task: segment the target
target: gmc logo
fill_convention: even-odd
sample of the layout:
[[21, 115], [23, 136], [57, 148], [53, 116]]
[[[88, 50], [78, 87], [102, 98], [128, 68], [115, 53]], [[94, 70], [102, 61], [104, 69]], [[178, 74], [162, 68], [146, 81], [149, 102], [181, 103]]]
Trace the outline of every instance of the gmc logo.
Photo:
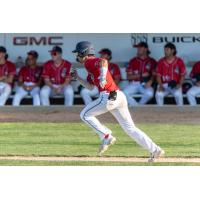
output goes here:
[[169, 42], [176, 43], [193, 43], [200, 42], [200, 37], [188, 36], [183, 36], [181, 37], [169, 37], [171, 38], [165, 37], [153, 37], [153, 43], [165, 43]]
[[39, 46], [40, 45], [45, 45], [43, 46], [48, 45], [63, 45], [63, 37], [61, 36], [53, 36], [49, 37], [14, 37], [13, 40], [13, 45], [22, 46], [35, 45]]

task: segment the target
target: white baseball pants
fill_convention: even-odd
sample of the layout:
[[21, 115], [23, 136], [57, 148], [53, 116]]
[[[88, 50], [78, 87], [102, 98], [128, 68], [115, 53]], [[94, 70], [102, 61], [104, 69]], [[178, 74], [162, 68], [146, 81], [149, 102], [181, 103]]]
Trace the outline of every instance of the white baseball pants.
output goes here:
[[[50, 96], [54, 96], [55, 94], [51, 88], [49, 86], [45, 85], [46, 86], [43, 86], [40, 92], [40, 96], [41, 104], [44, 106], [49, 106], [50, 104], [49, 96], [50, 98]], [[73, 89], [71, 85], [66, 85], [63, 89], [60, 94], [63, 95], [64, 95], [64, 100], [65, 98], [64, 105], [67, 106], [71, 106], [73, 105], [74, 97], [74, 93]], [[59, 85], [55, 85], [55, 87], [59, 87]]]
[[4, 106], [11, 93], [12, 89], [10, 85], [8, 83], [0, 82], [0, 106]]
[[142, 94], [142, 96], [139, 102], [140, 105], [143, 105], [147, 103], [153, 96], [154, 92], [153, 93], [153, 89], [152, 87], [148, 88], [145, 88], [144, 85], [143, 85], [139, 82], [132, 81], [130, 84], [125, 87], [123, 91], [126, 96], [128, 103], [131, 106], [137, 106], [138, 104], [138, 103], [133, 97], [133, 95], [138, 93]]
[[170, 89], [172, 88], [168, 87], [168, 84], [163, 84], [164, 90], [165, 91], [158, 91], [157, 89], [156, 93], [155, 98], [156, 96], [156, 101], [159, 106], [163, 106], [164, 102], [164, 97], [170, 94], [172, 94], [174, 97], [177, 105], [182, 106], [183, 104], [183, 99], [182, 90], [181, 88], [177, 89]]
[[196, 96], [199, 95], [200, 95], [200, 86], [193, 86], [192, 89], [191, 87], [187, 93], [187, 98], [190, 105], [193, 106], [197, 105]]
[[32, 90], [28, 92], [29, 91], [24, 90], [24, 88], [22, 87], [17, 87], [16, 91], [12, 104], [14, 106], [19, 106], [22, 99], [28, 95], [29, 93], [30, 95], [33, 99], [33, 105], [36, 106], [40, 106], [40, 88], [38, 87], [33, 88]]
[[99, 93], [98, 89], [95, 85], [94, 88], [92, 90], [86, 89], [88, 88], [83, 88], [80, 93], [81, 96], [83, 100], [85, 105], [87, 105], [93, 101], [92, 98], [93, 97], [98, 97]]
[[127, 102], [126, 98], [123, 92], [119, 91], [117, 91], [117, 100], [113, 101], [108, 100], [109, 93], [103, 92], [100, 93], [100, 97], [96, 100], [87, 105], [83, 110], [80, 115], [81, 119], [91, 127], [99, 136], [101, 140], [104, 139], [105, 135], [110, 134], [112, 134], [112, 131], [108, 128], [100, 123], [96, 116], [100, 115], [107, 112], [111, 112], [112, 114], [117, 120], [125, 132], [141, 146], [145, 149], [152, 153], [159, 148], [145, 133], [135, 126], [128, 109]]

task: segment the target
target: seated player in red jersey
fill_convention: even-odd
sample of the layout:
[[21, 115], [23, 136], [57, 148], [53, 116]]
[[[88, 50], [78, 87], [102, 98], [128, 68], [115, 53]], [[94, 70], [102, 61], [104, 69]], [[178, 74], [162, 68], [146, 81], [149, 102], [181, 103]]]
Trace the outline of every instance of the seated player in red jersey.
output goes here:
[[191, 78], [194, 85], [189, 90], [187, 93], [187, 98], [190, 105], [193, 106], [197, 105], [196, 95], [200, 95], [200, 61], [197, 62], [196, 62], [192, 69], [191, 73], [190, 74], [190, 78]]
[[16, 68], [15, 64], [11, 62], [8, 60], [8, 56], [6, 48], [2, 46], [0, 46], [0, 106], [4, 106], [12, 91], [12, 88], [14, 77], [16, 74]]
[[18, 87], [17, 87], [15, 95], [13, 99], [13, 106], [19, 106], [22, 99], [29, 94], [33, 99], [33, 105], [35, 106], [39, 106], [40, 104], [40, 87], [41, 81], [42, 67], [37, 65], [38, 54], [36, 51], [32, 50], [27, 53], [26, 64], [26, 65], [21, 68], [18, 75]]
[[[156, 60], [149, 56], [150, 53], [148, 45], [146, 42], [141, 42], [136, 46], [137, 48], [137, 56], [133, 58], [129, 61], [128, 67], [126, 71], [127, 73], [127, 79], [129, 80], [129, 84], [125, 87], [123, 91], [126, 95], [129, 106], [134, 107], [132, 106], [137, 106], [138, 104], [143, 105], [147, 103], [153, 96], [154, 95], [154, 91], [152, 86], [153, 82], [155, 79], [155, 72], [157, 63]], [[134, 94], [139, 94], [137, 93], [141, 94], [141, 98], [139, 102], [136, 101], [133, 97]]]
[[52, 96], [60, 94], [64, 95], [65, 100], [64, 104], [66, 105], [64, 106], [72, 106], [73, 104], [74, 96], [74, 92], [72, 87], [70, 84], [71, 78], [70, 73], [71, 67], [71, 63], [68, 61], [63, 59], [62, 56], [62, 48], [58, 46], [56, 46], [50, 51], [52, 59], [48, 61], [44, 64], [44, 67], [42, 77], [44, 78], [45, 84], [41, 90], [40, 95], [41, 100], [41, 104], [45, 106], [49, 106], [50, 104], [49, 98]]
[[177, 52], [176, 47], [173, 43], [167, 43], [164, 48], [165, 56], [166, 57], [161, 58], [158, 63], [156, 72], [157, 76], [157, 80], [158, 86], [156, 93], [156, 100], [158, 105], [161, 106], [164, 104], [164, 97], [168, 95], [168, 94], [172, 94], [174, 97], [177, 105], [182, 106], [183, 104], [182, 86], [186, 72], [186, 68], [184, 63], [182, 59], [176, 56]]

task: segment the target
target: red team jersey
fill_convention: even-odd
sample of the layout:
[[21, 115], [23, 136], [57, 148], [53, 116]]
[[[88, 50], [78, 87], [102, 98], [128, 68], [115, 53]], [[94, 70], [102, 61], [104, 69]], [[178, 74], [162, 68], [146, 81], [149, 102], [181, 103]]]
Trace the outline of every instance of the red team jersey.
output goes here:
[[8, 61], [6, 61], [5, 64], [0, 64], [0, 77], [12, 75], [16, 75], [16, 67], [12, 62]]
[[194, 76], [195, 75], [200, 73], [200, 61], [196, 63], [195, 64], [193, 67], [191, 72], [190, 73], [190, 77], [193, 78]]
[[114, 79], [117, 78], [121, 79], [121, 74], [120, 69], [118, 65], [114, 63], [109, 63], [108, 70], [109, 70], [111, 74]]
[[54, 84], [59, 85], [64, 83], [66, 79], [70, 79], [71, 77], [70, 75], [71, 63], [66, 60], [62, 60], [62, 63], [58, 67], [53, 64], [55, 63], [51, 60], [44, 64], [44, 67], [42, 77], [45, 79], [49, 79], [53, 85]]
[[27, 67], [29, 66], [25, 66], [20, 69], [18, 77], [20, 81], [24, 82], [22, 83], [27, 82], [37, 83], [40, 80], [42, 72], [42, 67], [36, 66], [38, 67], [33, 68]]
[[118, 86], [115, 83], [108, 69], [106, 79], [107, 82], [104, 88], [101, 88], [100, 86], [99, 77], [101, 73], [100, 70], [100, 63], [102, 59], [101, 58], [91, 57], [84, 64], [86, 69], [88, 73], [87, 81], [92, 84], [98, 87], [98, 88], [100, 92], [104, 91], [109, 92], [117, 90], [119, 90]]
[[129, 72], [132, 73], [134, 75], [139, 75], [139, 77], [134, 79], [134, 81], [141, 81], [142, 79], [142, 74], [146, 73], [150, 73], [148, 74], [151, 75], [155, 72], [157, 63], [153, 58], [149, 57], [145, 58], [147, 59], [142, 59], [138, 57], [136, 57], [130, 60], [127, 68], [126, 71], [128, 74]]
[[165, 58], [161, 58], [158, 63], [157, 68], [157, 76], [160, 76], [162, 81], [162, 83], [168, 83], [172, 80], [175, 80], [178, 84], [180, 81], [181, 76], [186, 74], [186, 68], [184, 63], [183, 60], [177, 57], [175, 57], [174, 61], [172, 63], [168, 63]]

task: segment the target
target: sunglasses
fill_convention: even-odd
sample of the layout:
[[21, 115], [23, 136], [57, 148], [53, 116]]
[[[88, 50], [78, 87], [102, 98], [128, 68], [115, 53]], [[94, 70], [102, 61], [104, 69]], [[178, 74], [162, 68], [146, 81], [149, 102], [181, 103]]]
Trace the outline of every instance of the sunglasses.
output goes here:
[[55, 56], [59, 54], [58, 53], [53, 51], [51, 52], [51, 56]]

